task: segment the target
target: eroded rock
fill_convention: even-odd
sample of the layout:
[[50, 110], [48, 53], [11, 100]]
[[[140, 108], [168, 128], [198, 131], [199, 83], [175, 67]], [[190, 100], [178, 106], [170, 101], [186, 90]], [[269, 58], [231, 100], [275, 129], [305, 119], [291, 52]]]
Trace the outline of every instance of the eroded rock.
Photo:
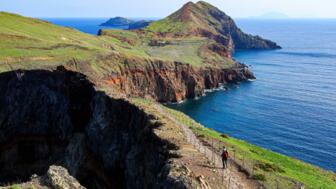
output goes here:
[[14, 71], [0, 74], [0, 121], [0, 185], [18, 182], [28, 182], [33, 174], [46, 175], [53, 187], [58, 188], [102, 188], [185, 188], [185, 183], [169, 175], [171, 166], [168, 161], [176, 147], [171, 143], [157, 136], [152, 130], [159, 126], [149, 116], [140, 109], [126, 101], [113, 99], [102, 92], [96, 91], [92, 83], [88, 81], [84, 75], [66, 70], [62, 68], [55, 71], [38, 70], [32, 71], [24, 71], [24, 76], [18, 79]]
[[85, 189], [85, 187], [81, 186], [79, 182], [73, 177], [72, 177], [66, 169], [60, 166], [50, 166], [50, 167], [47, 173], [47, 181], [53, 189]]

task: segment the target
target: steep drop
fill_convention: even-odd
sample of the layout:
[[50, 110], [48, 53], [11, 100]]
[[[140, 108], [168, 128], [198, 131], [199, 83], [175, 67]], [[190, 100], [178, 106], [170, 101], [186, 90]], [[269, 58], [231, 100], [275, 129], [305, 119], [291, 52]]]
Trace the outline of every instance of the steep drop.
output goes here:
[[113, 99], [102, 92], [96, 91], [92, 83], [88, 81], [84, 75], [75, 72], [71, 72], [60, 67], [55, 71], [36, 70], [32, 71], [10, 72], [0, 74], [0, 127], [0, 185], [16, 182], [28, 181], [33, 174], [44, 175], [51, 165], [62, 166], [85, 187], [92, 188], [185, 188], [184, 184], [168, 176], [169, 168], [167, 161], [171, 157], [170, 152], [176, 148], [173, 144], [156, 136], [152, 130], [161, 125], [137, 107], [125, 101]]

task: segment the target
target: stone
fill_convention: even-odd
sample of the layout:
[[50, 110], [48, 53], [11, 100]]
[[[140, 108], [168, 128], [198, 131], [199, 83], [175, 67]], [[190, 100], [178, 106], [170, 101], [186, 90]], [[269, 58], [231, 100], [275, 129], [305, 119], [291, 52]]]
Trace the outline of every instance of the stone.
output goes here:
[[85, 189], [85, 187], [81, 186], [79, 182], [73, 177], [70, 175], [66, 169], [60, 166], [53, 166], [55, 165], [51, 166], [50, 167], [47, 173], [47, 181], [53, 189]]

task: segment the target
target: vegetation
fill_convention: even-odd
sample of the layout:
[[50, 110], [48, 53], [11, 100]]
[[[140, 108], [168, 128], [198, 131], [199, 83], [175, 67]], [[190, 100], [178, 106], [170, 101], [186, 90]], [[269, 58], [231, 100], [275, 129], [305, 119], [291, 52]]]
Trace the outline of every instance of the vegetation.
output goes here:
[[[139, 60], [158, 59], [166, 61], [175, 61], [190, 64], [194, 66], [219, 66], [225, 68], [233, 67], [235, 63], [231, 60], [212, 52], [207, 49], [208, 39], [200, 37], [168, 37], [160, 36], [157, 32], [177, 30], [181, 30], [187, 24], [174, 20], [164, 20], [161, 22], [155, 22], [142, 32], [137, 31], [113, 30], [101, 30], [99, 36], [95, 36], [83, 33], [74, 29], [57, 26], [42, 20], [24, 17], [19, 15], [4, 12], [0, 12], [0, 73], [11, 68], [16, 69], [21, 68], [26, 69], [51, 68], [61, 64], [65, 64], [75, 59], [79, 62], [84, 62], [90, 66], [84, 65], [79, 68], [99, 73], [107, 68], [110, 70], [116, 70], [120, 61], [112, 63], [106, 64], [102, 60], [106, 57], [114, 54], [120, 57]], [[150, 43], [152, 39], [167, 41], [170, 43], [164, 46], [151, 46]], [[169, 29], [161, 28], [162, 26], [173, 27]], [[162, 22], [172, 22], [168, 23], [161, 24]], [[209, 57], [212, 57], [210, 62]]]
[[18, 58], [35, 57], [35, 59], [48, 60], [53, 59], [57, 59], [61, 60], [67, 57], [87, 58], [99, 51], [108, 51], [102, 47], [106, 41], [95, 36], [85, 34], [76, 30], [57, 26], [41, 20], [29, 18], [13, 14], [2, 12], [0, 12], [0, 23], [1, 21], [0, 30], [0, 48], [2, 49], [0, 53], [0, 60], [7, 58], [13, 61]]
[[261, 174], [255, 174], [255, 176], [254, 174], [252, 178], [256, 180], [262, 181], [266, 181], [266, 179], [265, 175]]
[[147, 51], [147, 53], [154, 57], [163, 59], [168, 60], [172, 60], [180, 62], [184, 62], [195, 66], [200, 66], [202, 65], [204, 61], [202, 57], [198, 56], [198, 52], [201, 47], [206, 43], [206, 40], [202, 38], [189, 38], [191, 39], [170, 40], [170, 44], [162, 47], [156, 46], [147, 46], [143, 48]]
[[173, 19], [168, 17], [168, 18], [160, 20], [152, 23], [144, 30], [152, 32], [169, 33], [174, 33], [182, 31], [184, 31], [187, 29], [187, 25], [185, 23], [178, 21], [177, 21]]
[[[104, 64], [97, 64], [101, 59], [114, 53], [126, 58], [147, 59], [159, 59], [169, 61], [177, 61], [183, 63], [187, 63], [196, 66], [213, 66], [213, 64], [208, 64], [206, 57], [214, 57], [212, 62], [216, 62], [223, 67], [232, 67], [233, 63], [225, 58], [214, 54], [206, 54], [209, 52], [203, 50], [209, 39], [198, 37], [190, 37], [172, 38], [159, 36], [153, 31], [166, 30], [164, 29], [153, 29], [162, 24], [154, 22], [145, 32], [118, 30], [102, 30], [99, 37], [83, 33], [74, 29], [57, 26], [42, 20], [24, 17], [19, 15], [4, 12], [0, 12], [0, 49], [0, 72], [9, 69], [8, 63], [15, 69], [21, 68], [26, 69], [47, 68], [66, 63], [74, 59], [78, 60], [78, 62], [87, 62], [94, 71], [101, 71]], [[169, 45], [163, 46], [153, 46], [149, 45], [152, 39], [170, 41]], [[184, 25], [177, 22], [173, 22], [169, 24], [177, 28], [174, 29], [181, 29]], [[118, 62], [108, 65], [115, 68]], [[161, 26], [168, 26], [167, 23]], [[89, 68], [85, 65], [81, 67]]]
[[20, 185], [16, 185], [18, 184], [14, 185], [13, 185], [8, 188], [10, 189], [21, 189]]

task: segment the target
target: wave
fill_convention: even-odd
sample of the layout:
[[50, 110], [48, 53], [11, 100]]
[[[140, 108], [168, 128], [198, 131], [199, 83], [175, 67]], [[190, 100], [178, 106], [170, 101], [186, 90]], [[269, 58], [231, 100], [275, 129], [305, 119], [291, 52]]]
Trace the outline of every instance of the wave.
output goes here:
[[336, 58], [336, 54], [324, 53], [307, 52], [306, 53], [302, 52], [279, 52], [279, 54], [289, 55], [296, 56], [310, 57], [317, 58]]

